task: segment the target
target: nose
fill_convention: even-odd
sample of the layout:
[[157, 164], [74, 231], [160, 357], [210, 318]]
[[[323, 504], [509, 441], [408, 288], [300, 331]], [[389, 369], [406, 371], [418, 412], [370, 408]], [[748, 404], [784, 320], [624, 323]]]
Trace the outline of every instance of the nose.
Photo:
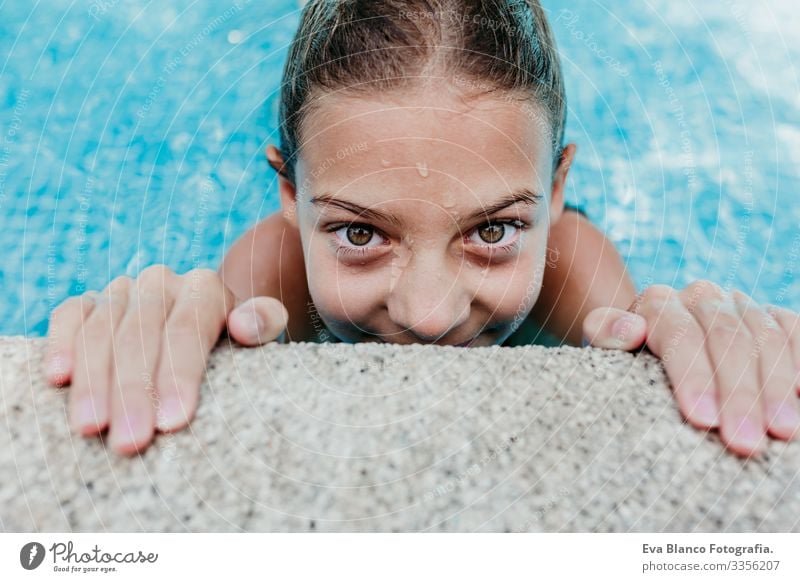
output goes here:
[[387, 308], [390, 319], [404, 330], [410, 331], [422, 342], [436, 342], [468, 320], [470, 313], [471, 295], [455, 276], [451, 277], [445, 276], [448, 271], [445, 265], [428, 254], [416, 253], [396, 278], [387, 300]]

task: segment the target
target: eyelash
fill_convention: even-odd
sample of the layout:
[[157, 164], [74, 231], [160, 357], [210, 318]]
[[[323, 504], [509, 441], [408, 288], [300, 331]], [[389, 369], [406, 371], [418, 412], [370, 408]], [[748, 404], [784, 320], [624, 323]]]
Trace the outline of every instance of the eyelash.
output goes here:
[[[493, 225], [508, 225], [513, 226], [523, 232], [527, 231], [531, 226], [528, 222], [515, 219], [506, 219], [502, 220], [488, 221], [473, 228], [470, 233], [474, 232], [482, 228]], [[376, 247], [358, 246], [350, 246], [342, 245], [337, 243], [337, 251], [349, 256], [362, 257], [370, 253]], [[512, 243], [500, 246], [495, 246], [490, 244], [482, 245], [486, 248], [493, 254], [497, 253], [506, 254], [510, 253], [517, 249], [520, 243], [521, 237], [517, 237]], [[334, 225], [326, 229], [326, 232], [334, 233], [344, 228], [357, 227], [364, 227], [375, 232], [379, 232], [373, 227], [365, 223], [361, 223], [353, 222], [353, 223]]]

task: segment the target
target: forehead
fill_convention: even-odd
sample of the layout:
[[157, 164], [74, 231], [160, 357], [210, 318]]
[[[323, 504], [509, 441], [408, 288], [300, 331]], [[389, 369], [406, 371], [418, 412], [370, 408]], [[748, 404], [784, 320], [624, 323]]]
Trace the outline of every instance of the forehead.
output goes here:
[[537, 190], [550, 191], [544, 186], [550, 176], [551, 158], [547, 125], [542, 109], [529, 100], [509, 99], [502, 94], [471, 96], [445, 88], [431, 89], [375, 95], [324, 95], [303, 123], [303, 145], [297, 164], [298, 176], [304, 184], [316, 189], [358, 188], [358, 184], [372, 186], [377, 198], [382, 191], [393, 197], [399, 193], [391, 187], [413, 182], [433, 191], [441, 188], [483, 191], [525, 186]]

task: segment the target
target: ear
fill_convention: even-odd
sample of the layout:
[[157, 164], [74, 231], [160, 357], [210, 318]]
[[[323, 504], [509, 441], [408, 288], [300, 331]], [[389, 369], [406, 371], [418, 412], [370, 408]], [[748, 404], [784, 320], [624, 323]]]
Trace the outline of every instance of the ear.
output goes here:
[[551, 191], [551, 206], [550, 210], [551, 222], [551, 226], [559, 221], [564, 209], [564, 192], [569, 170], [575, 158], [577, 147], [573, 142], [565, 146], [562, 150], [558, 164], [553, 176]]
[[296, 188], [293, 182], [288, 179], [283, 156], [279, 149], [272, 145], [268, 145], [265, 151], [267, 159], [270, 165], [279, 175], [279, 191], [283, 215], [287, 223], [298, 228], [296, 207], [297, 203], [297, 195]]

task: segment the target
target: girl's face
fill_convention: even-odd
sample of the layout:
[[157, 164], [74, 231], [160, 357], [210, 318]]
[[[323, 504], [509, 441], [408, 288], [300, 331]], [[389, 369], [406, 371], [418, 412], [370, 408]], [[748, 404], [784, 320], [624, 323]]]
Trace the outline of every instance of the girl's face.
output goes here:
[[[436, 88], [407, 94], [370, 98], [326, 95], [317, 109], [303, 121], [304, 145], [296, 166], [296, 186], [281, 178], [282, 209], [290, 224], [300, 229], [310, 294], [319, 317], [342, 342], [423, 343], [482, 346], [501, 344], [520, 326], [539, 296], [546, 262], [548, 231], [563, 211], [563, 185], [575, 146], [569, 146], [554, 176], [550, 140], [541, 110], [530, 103], [490, 96], [467, 99], [450, 89]], [[268, 154], [274, 164], [280, 160], [277, 150], [270, 148]]]

